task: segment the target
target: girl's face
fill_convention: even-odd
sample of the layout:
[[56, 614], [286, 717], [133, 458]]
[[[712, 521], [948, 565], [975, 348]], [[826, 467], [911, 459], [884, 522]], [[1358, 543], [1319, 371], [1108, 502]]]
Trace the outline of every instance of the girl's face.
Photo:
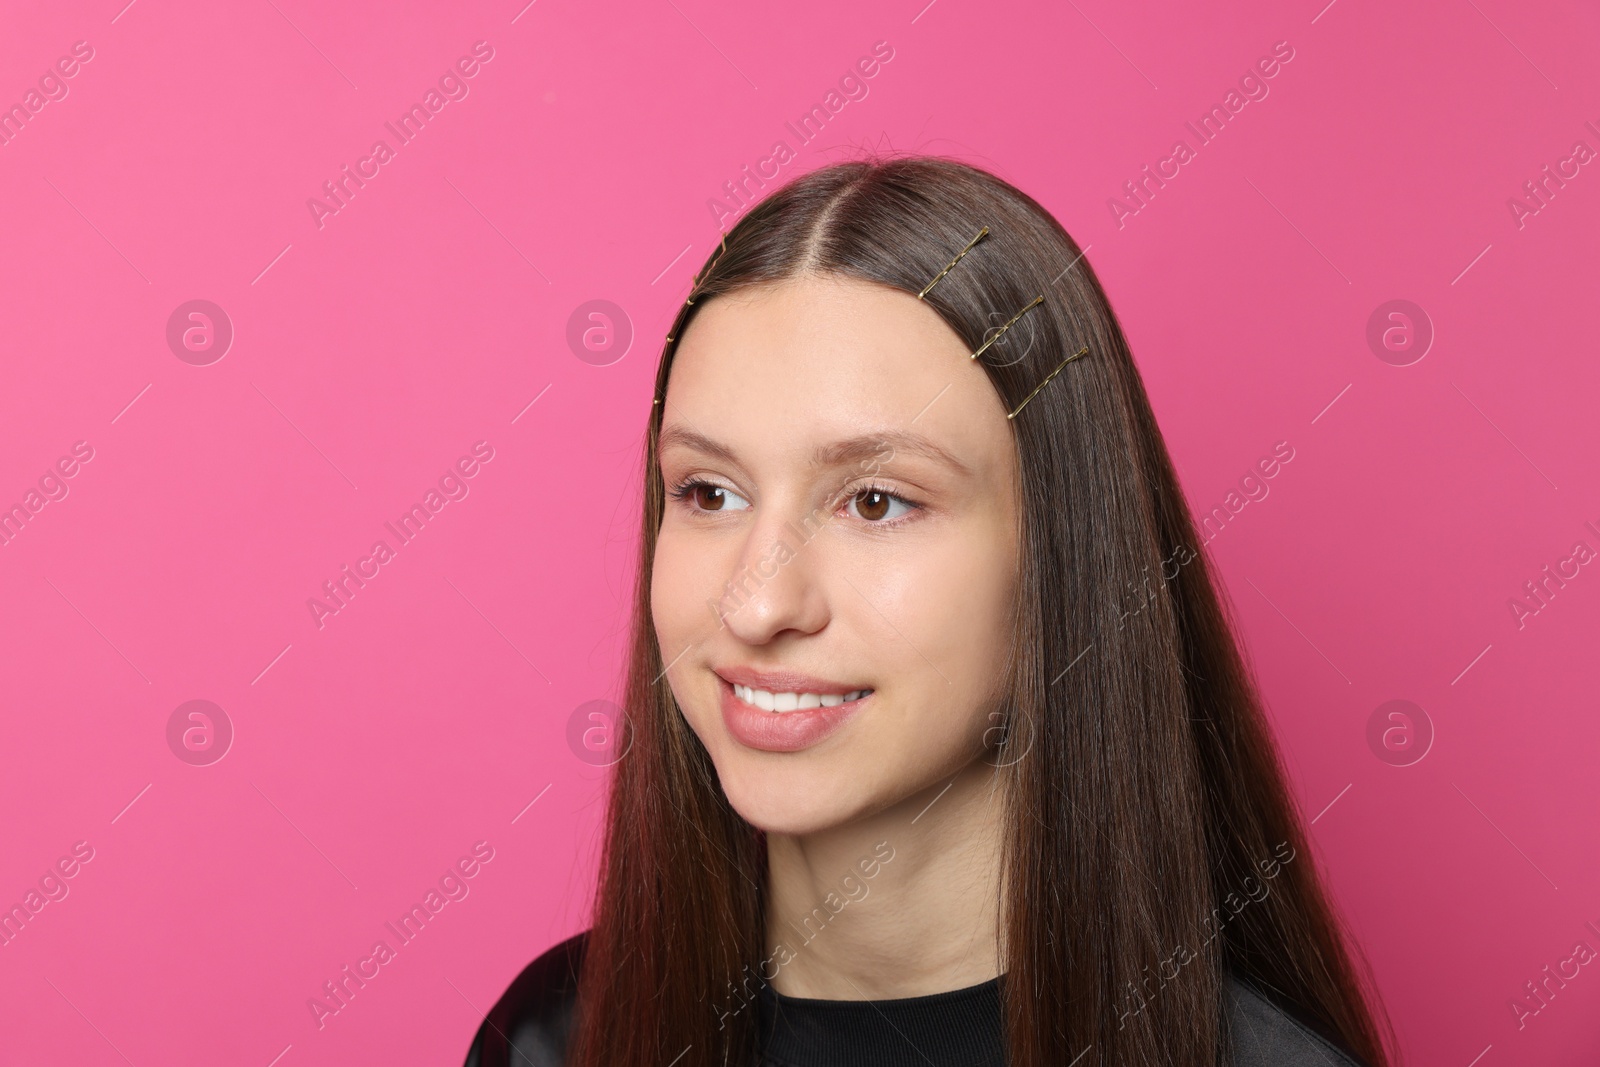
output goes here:
[[811, 277], [712, 298], [680, 340], [667, 391], [659, 451], [667, 502], [650, 579], [653, 621], [675, 701], [712, 758], [728, 800], [745, 820], [769, 833], [808, 834], [874, 813], [946, 780], [984, 753], [986, 733], [995, 727], [1017, 583], [1017, 472], [1014, 440], [1002, 401], [962, 340], [913, 295], [852, 279]]

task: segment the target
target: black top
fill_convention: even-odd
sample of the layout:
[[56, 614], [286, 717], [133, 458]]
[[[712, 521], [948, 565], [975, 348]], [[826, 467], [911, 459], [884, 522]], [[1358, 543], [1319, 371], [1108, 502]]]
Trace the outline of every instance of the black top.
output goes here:
[[1004, 1036], [1000, 978], [967, 988], [912, 998], [877, 1001], [843, 1001], [788, 997], [763, 986], [756, 1002], [758, 1013], [758, 1037], [763, 1067], [850, 1067], [869, 1064], [875, 1067], [926, 1067], [930, 1063], [945, 1067], [1004, 1067]]
[[[788, 997], [764, 987], [751, 1007], [756, 1011], [763, 1067], [1004, 1067], [1001, 985], [1004, 976], [972, 987], [920, 997], [874, 1001], [838, 1001]], [[586, 934], [578, 934], [541, 955], [516, 978], [482, 1023], [466, 1056], [465, 1067], [564, 1067], [567, 1039]], [[1231, 1067], [1364, 1067], [1359, 1061], [1335, 1047], [1247, 984], [1230, 975], [1226, 982], [1229, 1028], [1236, 1048]]]

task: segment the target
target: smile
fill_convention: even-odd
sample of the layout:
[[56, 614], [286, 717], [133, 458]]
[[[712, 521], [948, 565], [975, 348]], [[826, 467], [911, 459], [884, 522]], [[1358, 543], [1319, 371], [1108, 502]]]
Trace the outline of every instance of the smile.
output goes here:
[[815, 746], [843, 727], [872, 700], [875, 691], [869, 688], [833, 693], [762, 690], [718, 678], [722, 717], [725, 727], [734, 740], [745, 747], [767, 752], [784, 753], [795, 752]]
[[741, 685], [732, 684], [733, 692], [741, 701], [766, 711], [780, 713], [824, 707], [835, 707], [862, 698], [873, 691], [868, 688], [855, 690], [845, 694], [805, 692], [774, 692]]

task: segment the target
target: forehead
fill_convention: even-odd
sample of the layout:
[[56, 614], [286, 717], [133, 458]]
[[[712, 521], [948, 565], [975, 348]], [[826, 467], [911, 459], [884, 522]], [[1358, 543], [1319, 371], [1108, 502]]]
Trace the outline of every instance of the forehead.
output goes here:
[[809, 277], [713, 298], [700, 311], [680, 341], [669, 380], [664, 427], [682, 426], [746, 451], [810, 453], [817, 444], [874, 431], [913, 430], [931, 438], [978, 468], [993, 464], [995, 450], [1010, 448], [1010, 432], [1002, 401], [964, 343], [933, 310], [909, 293], [853, 279]]

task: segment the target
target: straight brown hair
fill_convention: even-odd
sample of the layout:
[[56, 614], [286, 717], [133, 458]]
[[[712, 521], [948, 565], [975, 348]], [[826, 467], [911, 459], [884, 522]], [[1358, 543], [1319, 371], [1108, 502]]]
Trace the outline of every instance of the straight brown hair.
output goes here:
[[[836, 163], [795, 179], [750, 208], [709, 257], [661, 352], [654, 396], [664, 398], [676, 345], [700, 308], [719, 295], [811, 274], [846, 276], [915, 295], [985, 226], [990, 231], [924, 299], [973, 352], [1037, 295], [1045, 297], [978, 358], [1010, 412], [1067, 356], [1088, 347], [1012, 419], [1021, 475], [1021, 584], [996, 773], [1009, 776], [1003, 893], [1005, 1026], [1011, 1067], [1159, 1064], [1206, 1067], [1229, 1061], [1223, 977], [1229, 971], [1371, 1067], [1389, 1065], [1376, 1019], [1394, 1043], [1367, 970], [1325, 893], [1261, 706], [1118, 320], [1078, 245], [1038, 202], [989, 172], [948, 158], [903, 156]], [[665, 405], [657, 399], [646, 437], [642, 534], [623, 707], [631, 746], [613, 771], [592, 928], [585, 945], [569, 1064], [579, 1067], [747, 1066], [756, 1063], [755, 1011], [740, 1009], [765, 950], [763, 837], [729, 806], [709, 757], [675, 703], [651, 620], [649, 582], [665, 500], [656, 447]]]

